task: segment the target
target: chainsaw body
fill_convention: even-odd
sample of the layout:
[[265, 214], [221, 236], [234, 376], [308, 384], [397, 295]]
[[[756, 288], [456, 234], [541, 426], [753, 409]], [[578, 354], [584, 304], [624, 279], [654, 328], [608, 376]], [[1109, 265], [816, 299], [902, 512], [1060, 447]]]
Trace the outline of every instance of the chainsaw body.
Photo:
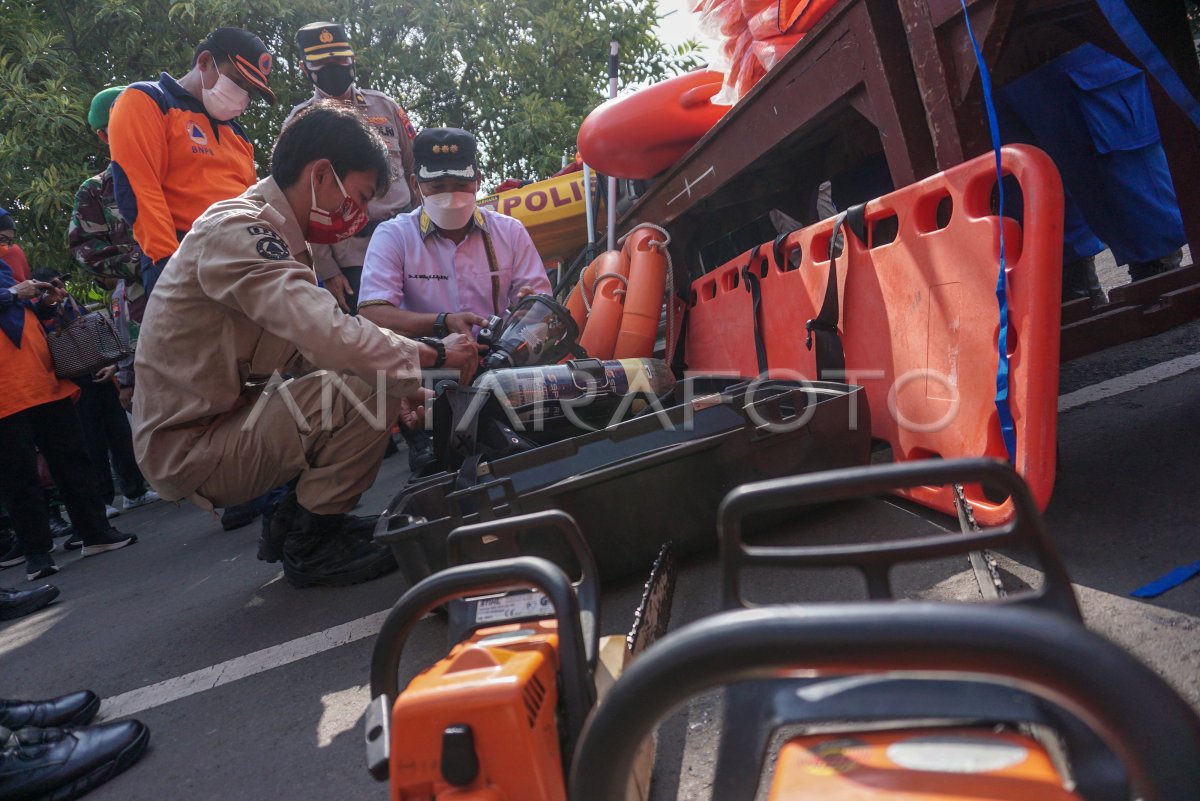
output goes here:
[[[378, 780], [390, 779], [392, 801], [565, 801], [565, 772], [580, 730], [597, 697], [594, 672], [598, 657], [598, 576], [593, 557], [574, 520], [562, 511], [549, 511], [458, 527], [448, 537], [447, 554], [452, 566], [421, 581], [404, 594], [385, 619], [372, 658], [372, 702], [366, 720], [368, 767]], [[445, 603], [450, 641], [447, 655], [412, 679], [401, 693], [397, 673], [406, 638], [420, 618]], [[545, 559], [519, 556], [520, 538], [535, 532], [554, 534], [570, 548], [579, 574], [574, 584], [561, 567]]]
[[[1200, 782], [1200, 717], [1158, 675], [1115, 645], [1083, 628], [1071, 585], [1027, 487], [1010, 466], [986, 460], [933, 460], [804, 475], [740, 486], [725, 497], [720, 510], [722, 611], [669, 634], [625, 672], [587, 723], [569, 781], [571, 801], [622, 801], [638, 742], [689, 699], [723, 687], [723, 714], [709, 797], [723, 801], [755, 801], [764, 772], [770, 772], [769, 801], [1129, 801], [1194, 801]], [[776, 546], [745, 542], [754, 525], [811, 506], [916, 486], [981, 485], [1011, 499], [1017, 515], [1001, 527], [866, 544], [853, 542]], [[1034, 556], [1044, 572], [1042, 586], [984, 604], [892, 600], [891, 570], [906, 563], [1011, 546]], [[742, 594], [747, 568], [857, 568], [871, 601], [752, 606]], [[777, 752], [772, 746], [783, 727], [790, 728]]]
[[557, 624], [552, 619], [482, 628], [456, 647], [444, 658], [414, 678], [392, 706], [390, 774], [393, 800], [442, 799], [561, 801], [566, 797], [557, 719], [559, 656]]
[[767, 798], [772, 801], [819, 799], [826, 801], [978, 801], [982, 799], [1019, 799], [1023, 801], [1080, 801], [1079, 796], [1064, 788], [1065, 781], [1044, 746], [1037, 740], [1014, 731], [996, 731], [989, 728], [942, 727], [881, 732], [858, 732], [794, 737], [781, 747]]

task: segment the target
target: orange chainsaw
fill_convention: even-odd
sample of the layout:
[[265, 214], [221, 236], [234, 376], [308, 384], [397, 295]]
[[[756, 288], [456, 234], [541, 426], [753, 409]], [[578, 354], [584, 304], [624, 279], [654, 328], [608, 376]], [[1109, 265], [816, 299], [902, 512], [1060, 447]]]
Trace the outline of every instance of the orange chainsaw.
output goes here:
[[[570, 780], [571, 801], [623, 801], [639, 744], [667, 714], [691, 698], [723, 687], [724, 709], [710, 797], [723, 801], [1060, 801], [1183, 801], [1200, 797], [1200, 717], [1158, 675], [1120, 648], [1083, 628], [1071, 586], [1024, 482], [1005, 464], [985, 460], [915, 462], [819, 473], [741, 486], [726, 496], [720, 511], [724, 611], [668, 635], [624, 673], [585, 726]], [[758, 523], [793, 518], [805, 507], [919, 486], [952, 485], [960, 498], [962, 485], [978, 484], [1012, 498], [1017, 515], [1004, 526], [981, 530], [964, 514], [963, 531], [888, 541], [779, 546], [745, 542]], [[1046, 576], [1040, 589], [1000, 597], [986, 604], [893, 600], [891, 571], [900, 565], [998, 548], [1034, 555]], [[746, 607], [741, 576], [745, 569], [855, 568], [863, 575], [871, 602]], [[773, 736], [788, 726], [782, 746], [772, 751]], [[759, 790], [767, 764], [771, 781], [765, 795]]]
[[[378, 781], [390, 780], [392, 801], [566, 801], [565, 776], [582, 724], [597, 700], [597, 674], [619, 675], [626, 659], [652, 642], [666, 628], [675, 571], [668, 549], [659, 555], [630, 637], [600, 645], [598, 569], [576, 522], [564, 512], [553, 510], [459, 527], [447, 539], [448, 568], [419, 582], [402, 596], [384, 620], [371, 661], [371, 701], [365, 721], [368, 768]], [[406, 641], [419, 620], [445, 603], [451, 644], [448, 655], [413, 678], [401, 693], [398, 673]], [[556, 563], [540, 557], [516, 556], [536, 534], [542, 539], [535, 551], [553, 552], [560, 561], [574, 562], [576, 582]]]

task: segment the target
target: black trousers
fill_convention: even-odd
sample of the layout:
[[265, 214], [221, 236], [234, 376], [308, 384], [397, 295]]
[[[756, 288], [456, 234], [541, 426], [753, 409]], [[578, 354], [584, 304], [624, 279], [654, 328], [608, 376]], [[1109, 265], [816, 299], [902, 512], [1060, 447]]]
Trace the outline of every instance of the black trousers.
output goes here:
[[[101, 496], [106, 504], [112, 504], [118, 490], [126, 498], [138, 497], [147, 491], [146, 482], [137, 465], [133, 450], [131, 429], [125, 412], [120, 403], [118, 390], [112, 382], [95, 383], [86, 378], [78, 382], [81, 388], [81, 395], [75, 407], [81, 424], [88, 454], [96, 470]], [[115, 470], [117, 482], [114, 487], [113, 474]], [[108, 466], [110, 453], [112, 469]]]
[[87, 543], [110, 530], [93, 466], [84, 446], [83, 436], [72, 400], [64, 399], [31, 408], [0, 419], [0, 452], [3, 456], [3, 467], [0, 471], [0, 497], [8, 508], [17, 538], [26, 556], [49, 553], [53, 546], [46, 505], [38, 477], [36, 456], [39, 449], [44, 457], [69, 514], [75, 531]]

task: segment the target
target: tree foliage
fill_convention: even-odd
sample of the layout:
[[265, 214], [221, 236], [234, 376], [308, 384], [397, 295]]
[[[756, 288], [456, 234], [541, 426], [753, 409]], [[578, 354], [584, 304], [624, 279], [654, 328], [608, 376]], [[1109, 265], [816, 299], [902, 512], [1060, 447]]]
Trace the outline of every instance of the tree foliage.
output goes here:
[[610, 34], [621, 43], [621, 83], [654, 81], [697, 64], [693, 45], [667, 53], [652, 31], [658, 10], [653, 0], [255, 0], [0, 0], [0, 157], [0, 203], [17, 218], [18, 236], [34, 266], [72, 267], [64, 242], [74, 193], [83, 180], [103, 168], [108, 153], [86, 125], [86, 110], [94, 93], [107, 86], [154, 78], [164, 70], [179, 78], [189, 68], [195, 45], [217, 26], [236, 25], [257, 33], [277, 56], [271, 82], [280, 100], [274, 108], [255, 102], [241, 120], [254, 143], [260, 175], [265, 174], [271, 146], [289, 109], [312, 93], [296, 62], [294, 32], [308, 22], [330, 19], [345, 24], [356, 49], [359, 84], [388, 93], [410, 112], [416, 126], [453, 125], [475, 131], [481, 142], [481, 166], [492, 184], [508, 176], [538, 179], [558, 169], [563, 154], [573, 152], [576, 131], [585, 114], [607, 96], [607, 57]]

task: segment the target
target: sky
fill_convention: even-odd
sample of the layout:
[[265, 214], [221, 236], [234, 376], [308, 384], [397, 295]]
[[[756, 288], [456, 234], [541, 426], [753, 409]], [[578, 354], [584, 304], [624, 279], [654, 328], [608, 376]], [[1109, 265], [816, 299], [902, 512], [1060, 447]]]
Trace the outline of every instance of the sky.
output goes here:
[[660, 19], [658, 30], [660, 39], [670, 45], [676, 45], [690, 38], [694, 38], [704, 43], [708, 40], [700, 34], [698, 28], [699, 16], [689, 11], [694, 0], [658, 0]]

